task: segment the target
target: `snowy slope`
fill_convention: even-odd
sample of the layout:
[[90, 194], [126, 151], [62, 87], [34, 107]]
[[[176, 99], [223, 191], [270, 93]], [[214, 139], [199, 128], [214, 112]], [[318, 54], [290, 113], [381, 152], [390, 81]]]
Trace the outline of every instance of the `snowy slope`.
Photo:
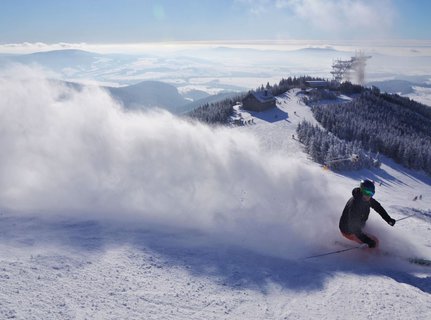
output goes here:
[[[431, 315], [431, 268], [413, 265], [398, 257], [417, 255], [431, 258], [431, 218], [430, 177], [404, 169], [385, 158], [381, 169], [351, 173], [347, 175], [326, 171], [308, 159], [301, 146], [292, 136], [299, 121], [312, 118], [310, 110], [300, 102], [295, 90], [278, 98], [278, 109], [259, 114], [246, 115], [254, 118], [254, 124], [242, 127], [212, 128], [182, 120], [164, 112], [124, 113], [106, 93], [95, 88], [79, 92], [45, 81], [43, 76], [32, 70], [20, 69], [0, 78], [1, 148], [5, 155], [0, 162], [0, 318], [33, 319], [374, 319], [428, 319]], [[338, 232], [338, 219], [352, 189], [363, 176], [383, 183], [377, 189], [376, 197], [396, 220], [415, 211], [416, 217], [401, 221], [392, 228], [372, 213], [369, 223], [370, 230], [380, 238], [382, 249], [392, 252], [393, 256], [379, 255], [356, 250], [323, 258], [303, 260], [308, 255], [341, 249], [334, 241], [343, 241]], [[414, 196], [421, 194], [422, 200], [413, 201]]]

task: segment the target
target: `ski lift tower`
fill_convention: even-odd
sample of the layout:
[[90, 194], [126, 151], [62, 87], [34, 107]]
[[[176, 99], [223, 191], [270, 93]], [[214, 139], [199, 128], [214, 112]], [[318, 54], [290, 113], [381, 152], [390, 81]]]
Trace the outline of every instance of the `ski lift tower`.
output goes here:
[[356, 55], [349, 60], [344, 60], [338, 59], [333, 62], [331, 74], [333, 75], [333, 79], [340, 84], [342, 80], [345, 79], [349, 80], [352, 73], [356, 73], [356, 79], [359, 84], [363, 84], [365, 77], [365, 72], [366, 60], [371, 58], [371, 56], [367, 56], [362, 52], [357, 52]]
[[337, 59], [339, 60], [335, 60], [332, 66], [333, 71], [330, 72], [333, 76], [334, 80], [338, 82], [339, 84], [344, 79], [347, 74], [347, 71], [351, 69], [352, 65], [351, 60], [345, 60]]

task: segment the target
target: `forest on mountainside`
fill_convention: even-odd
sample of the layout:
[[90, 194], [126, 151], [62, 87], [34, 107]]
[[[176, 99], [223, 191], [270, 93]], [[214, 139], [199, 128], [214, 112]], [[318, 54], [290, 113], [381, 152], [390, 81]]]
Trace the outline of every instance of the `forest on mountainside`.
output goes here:
[[348, 142], [339, 138], [316, 125], [312, 125], [310, 122], [304, 121], [298, 125], [297, 130], [298, 140], [305, 145], [305, 150], [311, 157], [314, 161], [334, 170], [356, 170], [364, 168], [379, 167], [381, 163], [378, 159], [378, 156], [370, 152], [365, 152], [362, 147], [361, 143], [357, 141], [352, 141]]
[[381, 153], [393, 159], [406, 167], [424, 171], [431, 175], [431, 108], [407, 98], [392, 94], [382, 94], [377, 90], [365, 90], [359, 97], [347, 103], [315, 106], [312, 109], [315, 118], [328, 132], [347, 142], [356, 143], [363, 149], [376, 153]]
[[[307, 122], [301, 123], [297, 129], [299, 141], [305, 145], [305, 150], [316, 162], [327, 165], [335, 169], [345, 170], [365, 168], [380, 166], [377, 154], [383, 154], [408, 168], [424, 171], [431, 175], [431, 108], [415, 101], [395, 94], [382, 93], [376, 88], [367, 88], [346, 82], [337, 87], [323, 90], [326, 94], [309, 96], [308, 102], [316, 119], [326, 131]], [[211, 104], [206, 104], [188, 113], [189, 117], [211, 124], [227, 124], [233, 112], [233, 105], [242, 100], [245, 94], [240, 94], [236, 97]], [[291, 89], [303, 86], [305, 81], [322, 79], [305, 76], [283, 79], [277, 84], [260, 87], [270, 91], [274, 96], [279, 95]], [[329, 99], [340, 93], [354, 95], [354, 99], [349, 102], [319, 105], [312, 102], [319, 98]], [[349, 158], [352, 154], [356, 155], [355, 161], [347, 161], [331, 162], [331, 159], [340, 159]]]
[[221, 101], [212, 103], [207, 103], [187, 113], [186, 116], [192, 118], [208, 124], [227, 124], [231, 115], [233, 114], [233, 107], [237, 102], [242, 100], [244, 96], [239, 94], [237, 97], [225, 99]]

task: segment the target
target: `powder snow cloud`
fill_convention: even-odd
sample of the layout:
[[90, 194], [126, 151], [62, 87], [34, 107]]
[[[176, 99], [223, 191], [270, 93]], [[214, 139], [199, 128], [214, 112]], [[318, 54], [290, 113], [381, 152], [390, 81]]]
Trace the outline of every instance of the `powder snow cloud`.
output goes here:
[[96, 87], [77, 90], [61, 83], [49, 80], [44, 71], [18, 66], [0, 72], [0, 147], [3, 155], [0, 159], [0, 210], [12, 213], [110, 221], [123, 221], [148, 227], [154, 226], [184, 230], [198, 230], [218, 239], [277, 256], [298, 256], [339, 239], [338, 219], [346, 198], [346, 190], [330, 181], [320, 168], [307, 165], [295, 159], [295, 155], [270, 153], [261, 146], [257, 137], [229, 128], [214, 128], [182, 118], [160, 110], [145, 112], [127, 112], [104, 91]]

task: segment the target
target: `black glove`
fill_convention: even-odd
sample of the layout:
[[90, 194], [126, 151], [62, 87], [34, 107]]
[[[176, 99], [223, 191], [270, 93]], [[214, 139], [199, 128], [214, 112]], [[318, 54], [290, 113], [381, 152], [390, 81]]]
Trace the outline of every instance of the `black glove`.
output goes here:
[[391, 218], [388, 222], [388, 223], [390, 226], [394, 226], [396, 222], [396, 220]]
[[371, 238], [367, 240], [366, 243], [367, 243], [369, 248], [375, 248], [376, 246], [376, 242], [372, 239]]

